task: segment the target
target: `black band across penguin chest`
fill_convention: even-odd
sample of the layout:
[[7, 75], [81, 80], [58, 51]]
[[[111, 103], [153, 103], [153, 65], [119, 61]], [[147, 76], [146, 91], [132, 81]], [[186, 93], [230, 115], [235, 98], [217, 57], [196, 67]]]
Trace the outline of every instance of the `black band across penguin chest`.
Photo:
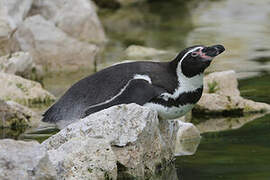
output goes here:
[[151, 100], [152, 103], [159, 104], [168, 107], [177, 107], [182, 106], [188, 104], [194, 104], [198, 102], [202, 95], [203, 89], [203, 87], [200, 87], [194, 91], [188, 92], [184, 92], [179, 95], [176, 99], [170, 98], [169, 98], [166, 100], [161, 97], [160, 98], [156, 98]]

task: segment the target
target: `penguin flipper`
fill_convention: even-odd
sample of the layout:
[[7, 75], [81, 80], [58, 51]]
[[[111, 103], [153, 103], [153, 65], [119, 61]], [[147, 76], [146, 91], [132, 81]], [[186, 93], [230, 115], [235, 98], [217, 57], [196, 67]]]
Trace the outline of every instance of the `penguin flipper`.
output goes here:
[[147, 81], [142, 79], [134, 79], [130, 81], [129, 81], [128, 85], [122, 90], [120, 94], [109, 100], [99, 104], [93, 105], [87, 108], [82, 116], [82, 118], [87, 116], [91, 114], [110, 107], [115, 105], [124, 104], [135, 103], [139, 105], [142, 105], [154, 98], [167, 91], [159, 87], [157, 87], [151, 84]]

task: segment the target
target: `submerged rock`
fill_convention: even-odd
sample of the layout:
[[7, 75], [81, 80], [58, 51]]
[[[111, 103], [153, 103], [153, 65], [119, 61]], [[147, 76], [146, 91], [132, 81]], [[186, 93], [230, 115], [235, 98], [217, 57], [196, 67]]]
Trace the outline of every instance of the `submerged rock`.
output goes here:
[[32, 142], [17, 141], [9, 139], [0, 140], [0, 179], [18, 179], [22, 180], [39, 179], [56, 179], [56, 171], [53, 166], [52, 162], [49, 159], [49, 157], [44, 147], [43, 147], [37, 142], [32, 141]]
[[116, 158], [114, 154], [108, 141], [104, 139], [100, 138], [96, 138], [84, 137], [80, 136], [71, 139], [67, 142], [63, 144], [59, 147], [48, 151], [49, 157], [53, 164], [53, 168], [57, 170], [57, 179], [85, 179], [98, 180], [107, 179], [116, 180], [117, 176], [117, 171]]
[[55, 97], [47, 91], [43, 89], [39, 83], [29, 80], [23, 78], [15, 75], [9, 74], [4, 73], [0, 72], [0, 81], [1, 87], [0, 96], [3, 100], [7, 101], [11, 100], [23, 105], [25, 105], [31, 107], [47, 105], [47, 106], [51, 104], [55, 99]]
[[77, 70], [82, 67], [93, 67], [95, 56], [98, 50], [97, 46], [89, 43], [83, 42], [69, 36], [61, 30], [55, 26], [52, 22], [48, 21], [39, 15], [29, 17], [19, 26], [17, 30], [14, 34], [12, 41], [13, 46], [12, 47], [12, 51], [27, 51], [33, 56], [33, 60], [39, 65], [43, 65], [48, 72], [58, 72], [63, 70], [72, 71]]
[[193, 114], [204, 114], [223, 115], [227, 116], [236, 115], [242, 115], [246, 113], [262, 112], [266, 111], [270, 111], [270, 105], [265, 103], [255, 102], [251, 100], [247, 100], [240, 96], [240, 93], [238, 89], [238, 83], [236, 77], [236, 73], [233, 71], [225, 71], [219, 72], [212, 73], [205, 77], [204, 82], [204, 92], [202, 97], [193, 110]]

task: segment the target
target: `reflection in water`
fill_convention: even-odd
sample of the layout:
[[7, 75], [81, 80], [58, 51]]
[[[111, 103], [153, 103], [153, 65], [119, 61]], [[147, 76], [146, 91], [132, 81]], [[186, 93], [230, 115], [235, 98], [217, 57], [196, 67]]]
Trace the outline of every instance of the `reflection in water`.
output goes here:
[[210, 118], [206, 120], [204, 118], [203, 122], [196, 124], [199, 120], [197, 120], [193, 119], [192, 122], [195, 123], [197, 128], [199, 129], [200, 133], [211, 132], [215, 132], [233, 129], [237, 129], [241, 127], [245, 124], [252, 121], [265, 115], [266, 114], [250, 114], [242, 117], [233, 117], [215, 118]]
[[269, 88], [270, 77], [270, 73], [268, 72], [265, 72], [260, 74], [260, 76], [244, 79], [239, 81], [239, 87], [241, 94], [241, 96], [251, 99], [255, 101], [265, 102], [266, 103], [270, 103]]
[[180, 156], [191, 155], [195, 154], [200, 143], [200, 138], [192, 138], [194, 139], [189, 139], [177, 140], [175, 143], [175, 155]]
[[196, 179], [203, 180], [214, 180], [218, 179], [227, 180], [236, 180], [243, 179], [254, 180], [258, 179], [263, 180], [268, 180], [270, 176], [270, 130], [270, 114], [244, 125], [241, 129], [221, 132], [215, 132], [203, 134], [203, 138], [196, 154], [192, 156], [188, 156], [177, 158], [176, 163], [177, 173], [181, 180], [192, 180]]

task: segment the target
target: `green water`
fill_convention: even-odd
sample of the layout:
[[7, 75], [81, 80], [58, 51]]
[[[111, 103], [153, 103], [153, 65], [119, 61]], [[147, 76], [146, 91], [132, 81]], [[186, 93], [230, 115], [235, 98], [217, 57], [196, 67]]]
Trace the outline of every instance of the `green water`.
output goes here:
[[218, 179], [227, 180], [238, 180], [242, 179], [251, 180], [270, 180], [270, 114], [265, 116], [245, 125], [241, 129], [212, 133], [206, 133], [202, 135], [202, 139], [198, 149], [195, 155], [177, 158], [176, 163], [178, 178], [182, 180], [214, 180]]

